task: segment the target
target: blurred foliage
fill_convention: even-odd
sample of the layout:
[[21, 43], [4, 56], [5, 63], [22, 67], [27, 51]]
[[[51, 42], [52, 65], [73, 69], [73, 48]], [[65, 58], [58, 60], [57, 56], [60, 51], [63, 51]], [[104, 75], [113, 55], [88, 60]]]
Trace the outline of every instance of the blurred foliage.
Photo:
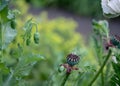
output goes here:
[[[29, 6], [24, 0], [18, 0], [10, 2], [9, 3], [5, 0], [3, 0], [0, 4], [0, 35], [1, 33], [0, 40], [0, 86], [61, 86], [61, 84], [66, 76], [66, 71], [62, 68], [61, 70], [60, 65], [67, 62], [65, 57], [70, 53], [74, 53], [79, 56], [80, 56], [80, 61], [78, 65], [75, 65], [80, 69], [76, 71], [72, 71], [72, 72], [66, 81], [65, 86], [88, 86], [88, 85], [90, 81], [94, 76], [97, 72], [98, 68], [100, 68], [106, 57], [107, 51], [105, 51], [104, 47], [104, 43], [102, 38], [105, 37], [109, 36], [109, 31], [108, 22], [104, 20], [105, 21], [93, 21], [93, 33], [90, 37], [87, 44], [85, 44], [84, 40], [80, 34], [75, 31], [76, 26], [77, 28], [77, 23], [71, 19], [60, 18], [52, 19], [49, 20], [47, 17], [47, 13], [45, 12], [40, 13], [38, 16], [33, 15], [28, 12]], [[118, 84], [119, 86], [119, 59], [120, 53], [118, 49], [114, 48], [113, 49], [113, 55], [116, 56], [116, 59], [118, 63], [115, 63], [114, 60], [110, 59], [103, 70], [101, 72], [101, 77], [100, 75], [94, 84], [94, 86], [99, 86], [114, 85]], [[11, 6], [16, 9], [9, 9], [9, 5], [12, 8]], [[117, 81], [116, 79], [117, 76]]]
[[26, 0], [26, 2], [30, 3], [36, 7], [55, 7], [62, 8], [66, 10], [71, 11], [78, 14], [86, 16], [97, 17], [98, 18], [102, 17], [102, 10], [100, 6], [101, 0]]
[[[8, 7], [8, 3], [3, 9], [2, 6], [1, 14], [0, 16], [2, 20], [0, 22], [2, 29], [1, 27], [2, 38], [1, 36], [2, 41], [1, 48], [1, 52], [2, 56], [0, 60], [1, 60], [1, 68], [5, 68], [0, 70], [7, 70], [8, 68], [7, 74], [2, 74], [1, 72], [1, 85], [7, 86], [10, 85], [14, 86], [19, 85], [17, 86], [26, 85], [30, 85], [34, 86], [39, 85], [44, 85], [50, 74], [62, 61], [66, 55], [67, 54], [76, 46], [82, 46], [83, 44], [78, 42], [83, 39], [81, 37], [77, 32], [76, 34], [75, 29], [77, 26], [76, 22], [75, 22], [71, 19], [68, 20], [63, 18], [59, 18], [51, 20], [48, 20], [46, 11], [40, 14], [40, 15], [36, 17], [32, 15], [27, 13], [28, 12], [26, 8], [25, 2], [19, 0], [19, 1], [14, 2], [14, 6], [16, 6], [16, 8], [20, 10], [20, 12], [24, 14], [24, 15], [19, 16], [18, 14], [20, 14], [18, 10], [9, 10]], [[42, 56], [46, 57], [46, 60], [42, 62], [42, 60], [38, 63], [35, 63], [44, 58]], [[24, 11], [19, 7], [23, 7], [20, 5], [23, 5]], [[11, 22], [11, 21], [15, 21], [15, 25]], [[22, 83], [19, 82], [23, 81], [22, 82]], [[39, 36], [37, 35], [40, 34]], [[33, 43], [35, 42], [36, 44]]]

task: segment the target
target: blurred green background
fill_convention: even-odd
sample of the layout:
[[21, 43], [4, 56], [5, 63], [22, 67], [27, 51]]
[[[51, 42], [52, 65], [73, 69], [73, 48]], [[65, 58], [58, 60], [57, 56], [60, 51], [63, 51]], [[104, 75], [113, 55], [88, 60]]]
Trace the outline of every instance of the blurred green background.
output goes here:
[[[119, 34], [120, 32], [119, 28], [120, 26], [119, 21], [120, 23], [120, 17], [115, 18], [111, 19], [105, 18], [103, 15], [101, 5], [101, 0], [73, 0], [75, 1], [71, 0], [23, 0], [25, 5], [23, 5], [22, 1], [21, 4], [18, 4], [19, 8], [19, 9], [23, 10], [23, 6], [24, 7], [24, 11], [28, 10], [28, 12], [34, 15], [38, 15], [43, 12], [46, 12], [48, 15], [48, 19], [52, 19], [60, 17], [64, 17], [66, 19], [73, 19], [77, 24], [76, 31], [77, 31], [84, 36], [85, 40], [90, 34], [92, 29], [91, 20], [94, 19], [99, 20], [103, 19], [107, 19], [109, 21], [111, 33], [114, 34]], [[12, 3], [11, 7], [13, 7], [14, 9], [15, 4], [13, 5]], [[15, 1], [13, 0], [13, 3], [15, 3]], [[24, 13], [23, 11], [22, 13]]]
[[[65, 70], [63, 74], [58, 72], [59, 65], [66, 62], [66, 57], [69, 53], [74, 52], [75, 52], [79, 55], [80, 53], [80, 62], [77, 66], [86, 73], [81, 74], [79, 71], [75, 71], [72, 73], [70, 78], [66, 84], [66, 86], [77, 86], [77, 83], [78, 84], [82, 86], [87, 86], [89, 82], [93, 76], [94, 73], [95, 75], [96, 70], [99, 66], [99, 63], [97, 62], [95, 57], [96, 55], [95, 53], [93, 40], [89, 34], [91, 34], [92, 30], [92, 23], [91, 25], [92, 18], [101, 19], [103, 19], [102, 10], [100, 6], [100, 0], [11, 0], [9, 4], [9, 8], [11, 9], [15, 9], [19, 10], [21, 14], [16, 18], [16, 24], [17, 34], [15, 38], [14, 39], [3, 52], [4, 59], [3, 57], [1, 62], [5, 62], [7, 66], [14, 69], [14, 67], [18, 61], [19, 55], [20, 57], [19, 53], [18, 44], [20, 44], [24, 53], [24, 57], [27, 57], [27, 54], [40, 54], [45, 57], [45, 60], [41, 61], [38, 62], [33, 68], [28, 76], [23, 76], [23, 81], [18, 82], [22, 84], [26, 84], [22, 86], [59, 86], [64, 76]], [[40, 37], [39, 44], [34, 44], [34, 40], [32, 37], [31, 40], [32, 40], [30, 45], [26, 47], [23, 43], [22, 36], [24, 34], [23, 27], [26, 21], [30, 19], [30, 18], [37, 23], [38, 27], [38, 32], [40, 33]], [[113, 29], [116, 25], [116, 30], [115, 28], [113, 32], [115, 32], [119, 33], [120, 30], [118, 30], [119, 25], [118, 22], [113, 25]], [[99, 86], [102, 84], [99, 82], [100, 78], [95, 82], [94, 86]], [[33, 29], [31, 34], [33, 35], [35, 31], [35, 29]], [[58, 15], [61, 11], [63, 14]], [[6, 79], [7, 75], [6, 74], [4, 79]], [[53, 14], [57, 14], [58, 16], [53, 15]], [[21, 86], [19, 85], [14, 85], [17, 86]], [[58, 11], [55, 10], [58, 9]], [[81, 21], [78, 20], [80, 19]], [[108, 83], [107, 81], [106, 84]]]
[[102, 13], [100, 5], [101, 0], [26, 0], [27, 3], [29, 3], [35, 7], [43, 7], [41, 8], [48, 7], [55, 7], [63, 9], [69, 11], [74, 12], [74, 13], [86, 16], [98, 17], [102, 17]]

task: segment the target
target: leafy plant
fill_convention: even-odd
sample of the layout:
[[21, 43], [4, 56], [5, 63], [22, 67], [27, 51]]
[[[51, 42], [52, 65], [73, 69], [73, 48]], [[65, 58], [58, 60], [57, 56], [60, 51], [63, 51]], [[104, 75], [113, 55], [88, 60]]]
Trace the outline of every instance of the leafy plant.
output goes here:
[[[1, 20], [0, 22], [1, 26], [0, 30], [1, 28], [1, 35], [2, 35], [0, 39], [1, 39], [1, 46], [0, 44], [1, 49], [0, 50], [2, 58], [1, 56], [0, 61], [0, 85], [3, 86], [16, 86], [16, 85], [20, 86], [24, 83], [20, 83], [22, 79], [23, 82], [24, 77], [29, 75], [35, 64], [39, 61], [45, 58], [39, 54], [36, 54], [28, 52], [28, 54], [26, 53], [24, 53], [23, 45], [21, 43], [17, 43], [17, 46], [16, 51], [10, 51], [9, 55], [6, 55], [9, 49], [10, 44], [15, 44], [14, 41], [17, 35], [17, 29], [15, 23], [16, 23], [15, 20], [16, 22], [16, 17], [19, 13], [19, 11], [17, 10], [12, 10], [8, 9], [8, 1], [5, 1], [3, 0], [0, 7], [1, 8], [0, 11], [0, 16]], [[26, 27], [24, 28], [29, 29], [31, 28], [32, 30], [32, 27], [29, 27], [29, 22], [26, 22]], [[13, 60], [13, 62], [10, 58], [10, 55], [15, 57], [16, 58], [12, 58]], [[25, 32], [28, 32], [30, 34], [32, 33], [28, 31]], [[10, 61], [8, 60], [6, 59], [10, 59]], [[11, 63], [8, 62], [12, 61], [11, 62]]]
[[[97, 21], [93, 20], [92, 24], [93, 28], [93, 32], [87, 44], [84, 41], [81, 35], [75, 31], [77, 24], [71, 19], [59, 18], [48, 20], [46, 11], [37, 16], [31, 14], [27, 14], [28, 10], [23, 11], [20, 7], [22, 2], [24, 5], [24, 9], [28, 9], [27, 5], [21, 0], [16, 1], [14, 5], [21, 11], [11, 9], [10, 10], [8, 6], [9, 2], [4, 0], [0, 3], [0, 32], [1, 30], [0, 41], [0, 86], [64, 86], [90, 86], [94, 85], [95, 86], [107, 86], [105, 85], [114, 86], [119, 85], [120, 77], [119, 67], [120, 59], [120, 52], [119, 50], [120, 40], [118, 35], [112, 36], [109, 33], [109, 23], [105, 20]], [[25, 15], [19, 15], [23, 13]]]

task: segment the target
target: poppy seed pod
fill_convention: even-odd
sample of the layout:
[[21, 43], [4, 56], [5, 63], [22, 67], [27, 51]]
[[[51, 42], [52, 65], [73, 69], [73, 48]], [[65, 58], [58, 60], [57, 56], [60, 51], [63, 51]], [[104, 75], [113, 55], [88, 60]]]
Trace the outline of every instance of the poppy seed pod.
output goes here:
[[118, 45], [119, 43], [119, 41], [115, 38], [117, 37], [112, 37], [110, 41], [114, 46]]
[[115, 46], [119, 48], [120, 48], [120, 37], [117, 35], [113, 36], [110, 40], [110, 43]]
[[115, 47], [119, 49], [120, 49], [120, 37], [117, 35], [115, 35], [111, 37], [110, 40], [106, 45], [106, 49], [109, 49], [109, 47]]
[[80, 57], [74, 54], [69, 54], [67, 57], [67, 62], [70, 66], [74, 66], [74, 65], [78, 64], [80, 58], [78, 58]]

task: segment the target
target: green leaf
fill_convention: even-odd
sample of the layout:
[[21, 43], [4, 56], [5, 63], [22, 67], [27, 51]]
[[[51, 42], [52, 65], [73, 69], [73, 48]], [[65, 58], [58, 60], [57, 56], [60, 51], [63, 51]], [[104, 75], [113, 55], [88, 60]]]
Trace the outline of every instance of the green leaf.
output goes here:
[[9, 21], [6, 25], [7, 26], [2, 27], [5, 29], [2, 29], [2, 49], [5, 49], [13, 40], [17, 34], [17, 31], [16, 30], [11, 28], [11, 25]]
[[13, 10], [9, 10], [8, 13], [7, 19], [8, 17], [8, 19], [12, 19], [16, 17], [15, 16], [12, 11]]
[[5, 66], [5, 64], [0, 62], [0, 72], [5, 73], [3, 74], [8, 74], [9, 73], [9, 69]]
[[24, 56], [19, 58], [19, 61], [14, 71], [14, 76], [20, 78], [22, 78], [24, 76], [30, 75], [29, 74], [33, 67], [37, 62], [38, 61], [42, 60], [43, 59], [45, 58], [38, 54], [28, 54], [30, 55], [26, 55]]
[[108, 22], [105, 20], [97, 21], [93, 20], [92, 25], [93, 23], [93, 29], [96, 34], [99, 35], [107, 37], [109, 36], [109, 28], [108, 30], [109, 27]]
[[115, 72], [118, 76], [120, 79], [120, 63], [115, 64], [117, 63], [113, 63], [113, 67]]
[[36, 61], [45, 60], [45, 58], [39, 54], [29, 54], [28, 57], [27, 61], [29, 62], [32, 61], [30, 62]]
[[9, 0], [2, 0], [0, 3], [0, 11], [2, 11], [8, 4]]
[[117, 86], [118, 85], [119, 86], [120, 84], [120, 79], [117, 74], [113, 74], [115, 75], [111, 78], [111, 86]]
[[7, 18], [10, 19], [14, 19], [19, 13], [20, 15], [20, 11], [16, 10], [10, 10], [9, 9]]
[[8, 17], [7, 19], [8, 11], [8, 7], [7, 6], [2, 10], [0, 12], [0, 21], [1, 19], [0, 23], [1, 21], [3, 25], [5, 23], [8, 22]]
[[0, 21], [0, 56], [1, 56], [2, 44], [2, 25]]
[[30, 86], [27, 82], [26, 84], [26, 80], [22, 79], [24, 80], [20, 80], [19, 79], [18, 84], [17, 86]]
[[119, 86], [120, 84], [120, 62], [119, 59], [117, 65], [116, 63], [112, 63], [115, 74], [113, 75], [110, 82], [111, 84], [111, 86], [117, 86], [118, 85]]

